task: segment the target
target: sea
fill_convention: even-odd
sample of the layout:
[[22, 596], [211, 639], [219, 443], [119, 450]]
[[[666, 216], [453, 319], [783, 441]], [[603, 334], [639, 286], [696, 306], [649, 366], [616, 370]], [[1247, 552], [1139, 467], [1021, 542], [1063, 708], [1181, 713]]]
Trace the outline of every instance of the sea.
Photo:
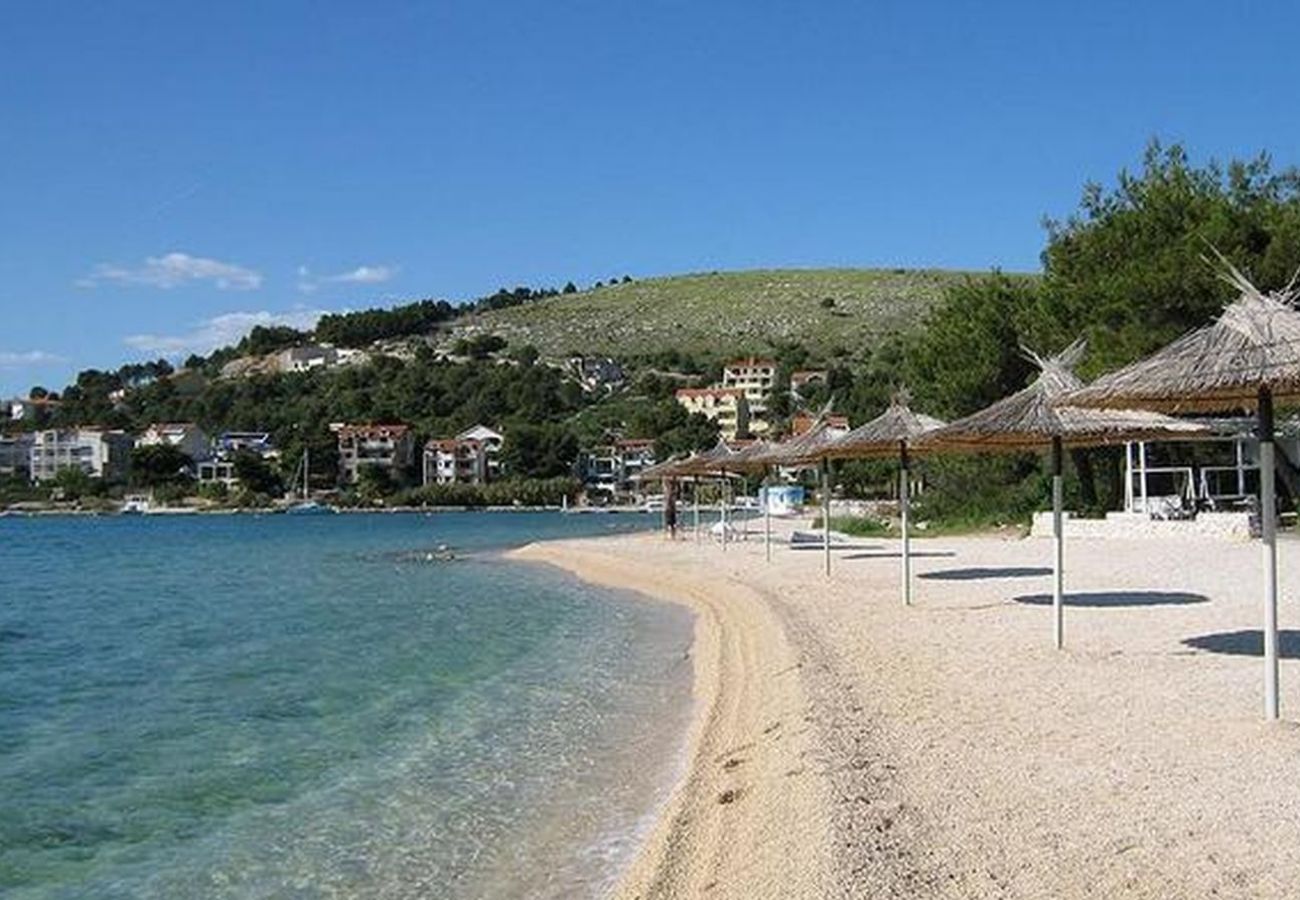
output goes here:
[[576, 898], [602, 896], [624, 868], [684, 764], [684, 739], [691, 708], [691, 614], [680, 608], [589, 586], [551, 567], [508, 560], [503, 552], [531, 541], [652, 528], [651, 516], [483, 513], [0, 518], [0, 895], [9, 898], [358, 898]]

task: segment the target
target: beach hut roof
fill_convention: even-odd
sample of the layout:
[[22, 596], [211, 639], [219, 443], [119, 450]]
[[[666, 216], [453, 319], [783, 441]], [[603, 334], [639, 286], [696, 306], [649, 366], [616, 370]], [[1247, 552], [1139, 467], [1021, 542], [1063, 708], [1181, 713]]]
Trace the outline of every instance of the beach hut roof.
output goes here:
[[913, 445], [922, 450], [1018, 451], [1043, 447], [1059, 436], [1064, 446], [1087, 446], [1136, 440], [1150, 440], [1197, 436], [1205, 432], [1203, 426], [1147, 411], [1118, 409], [1088, 409], [1061, 405], [1062, 400], [1082, 388], [1084, 384], [1072, 370], [1086, 350], [1086, 342], [1078, 340], [1056, 357], [1042, 358], [1030, 351], [1024, 351], [1040, 368], [1039, 376], [1026, 388], [966, 417], [924, 434]]
[[894, 394], [888, 407], [882, 414], [833, 441], [823, 451], [822, 455], [827, 458], [863, 458], [888, 456], [898, 453], [901, 444], [909, 444], [922, 435], [945, 425], [942, 420], [913, 412], [908, 405], [910, 398], [906, 390], [899, 390]]
[[1255, 408], [1259, 388], [1269, 387], [1275, 399], [1300, 400], [1300, 314], [1293, 306], [1299, 294], [1294, 281], [1281, 291], [1263, 294], [1238, 270], [1223, 260], [1226, 271], [1223, 278], [1239, 290], [1239, 295], [1213, 323], [1189, 333], [1150, 356], [1101, 377], [1092, 384], [1069, 395], [1068, 402], [1073, 406], [1139, 407], [1170, 412], [1191, 411], [1215, 411]]

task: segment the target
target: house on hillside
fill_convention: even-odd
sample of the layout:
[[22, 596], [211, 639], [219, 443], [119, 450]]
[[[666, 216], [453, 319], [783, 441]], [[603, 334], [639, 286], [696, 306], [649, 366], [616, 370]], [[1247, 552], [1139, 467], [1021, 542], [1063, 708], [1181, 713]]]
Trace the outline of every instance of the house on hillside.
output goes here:
[[56, 411], [59, 405], [59, 401], [46, 398], [28, 398], [17, 397], [4, 402], [4, 414], [13, 421], [31, 422], [37, 420], [38, 416], [48, 415]]
[[32, 437], [29, 433], [18, 432], [13, 434], [0, 434], [0, 478], [17, 478], [30, 479], [30, 472]]
[[159, 446], [173, 446], [196, 462], [211, 457], [211, 442], [209, 437], [196, 423], [156, 423], [150, 425], [135, 441], [136, 447]]
[[361, 469], [369, 466], [382, 469], [397, 478], [410, 467], [414, 459], [414, 436], [406, 424], [339, 424], [330, 427], [335, 431], [338, 446], [340, 479], [346, 484], [356, 484]]
[[504, 440], [503, 435], [487, 426], [477, 425], [451, 438], [430, 440], [424, 445], [422, 484], [483, 484], [498, 479], [501, 473], [499, 456]]
[[649, 439], [614, 439], [595, 446], [583, 452], [579, 458], [579, 474], [589, 499], [597, 503], [610, 503], [631, 497], [636, 493], [637, 485], [634, 479], [642, 470], [655, 463], [654, 441]]
[[221, 483], [230, 488], [237, 486], [238, 480], [235, 470], [235, 456], [242, 452], [253, 453], [268, 461], [278, 459], [280, 453], [274, 446], [268, 433], [262, 432], [233, 432], [224, 432], [212, 441], [210, 457], [196, 464], [196, 478], [199, 483]]
[[791, 373], [790, 378], [790, 391], [792, 396], [797, 396], [806, 387], [813, 384], [827, 384], [828, 372], [824, 370], [798, 370]]
[[680, 388], [675, 393], [676, 400], [690, 413], [698, 413], [718, 423], [721, 435], [728, 440], [734, 440], [738, 434], [747, 433], [749, 429], [749, 409], [746, 394], [741, 388]]
[[[800, 411], [793, 416], [790, 421], [790, 436], [798, 436], [807, 432], [817, 420], [818, 417], [805, 411]], [[828, 414], [822, 417], [827, 424], [828, 430], [837, 435], [847, 433], [850, 429], [849, 417], [838, 414]]]
[[284, 349], [276, 355], [276, 367], [281, 373], [302, 372], [317, 368], [328, 368], [339, 363], [339, 353], [334, 347], [327, 345], [306, 345]]
[[768, 429], [768, 399], [775, 383], [778, 365], [774, 359], [751, 357], [730, 361], [723, 368], [722, 387], [743, 391], [751, 420], [749, 430], [760, 434]]
[[579, 382], [585, 392], [594, 393], [606, 390], [613, 390], [623, 385], [627, 379], [623, 367], [610, 357], [592, 357], [576, 356], [569, 359], [569, 371]]
[[29, 470], [33, 481], [53, 480], [61, 469], [75, 468], [92, 477], [115, 481], [125, 479], [129, 471], [130, 454], [135, 442], [129, 434], [118, 430], [80, 428], [76, 429], [54, 429], [35, 432], [32, 436]]

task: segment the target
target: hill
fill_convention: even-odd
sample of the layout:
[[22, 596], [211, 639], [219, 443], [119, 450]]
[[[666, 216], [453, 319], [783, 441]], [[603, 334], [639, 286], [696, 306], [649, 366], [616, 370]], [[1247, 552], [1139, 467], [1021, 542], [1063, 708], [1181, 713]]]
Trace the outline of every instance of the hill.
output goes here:
[[913, 327], [940, 296], [944, 287], [972, 273], [941, 270], [827, 269], [789, 269], [695, 274], [653, 278], [615, 284], [503, 309], [479, 312], [457, 318], [452, 330], [455, 337], [491, 332], [506, 338], [512, 346], [534, 345], [546, 356], [565, 356], [577, 351], [606, 354], [621, 358], [659, 354], [668, 349], [694, 354], [764, 352], [775, 345], [798, 341], [819, 357], [877, 344], [886, 335]]

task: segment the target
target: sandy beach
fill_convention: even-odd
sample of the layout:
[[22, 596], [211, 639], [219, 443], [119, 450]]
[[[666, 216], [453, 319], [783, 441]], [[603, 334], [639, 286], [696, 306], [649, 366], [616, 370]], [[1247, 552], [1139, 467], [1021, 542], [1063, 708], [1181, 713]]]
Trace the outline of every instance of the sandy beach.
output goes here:
[[696, 704], [686, 772], [618, 892], [619, 897], [1285, 897], [1300, 883], [1300, 643], [1293, 603], [1300, 594], [1300, 541], [1281, 541], [1283, 722], [1262, 722], [1258, 544], [1203, 539], [1075, 540], [1067, 545], [1066, 650], [1051, 648], [1050, 543], [1044, 539], [938, 538], [915, 542], [915, 606], [905, 609], [899, 598], [897, 546], [890, 540], [861, 539], [834, 550], [834, 574], [823, 577], [821, 550], [780, 547], [766, 564], [760, 537], [728, 546], [637, 535], [532, 545], [518, 555], [554, 564], [598, 584], [631, 589], [694, 609]]

